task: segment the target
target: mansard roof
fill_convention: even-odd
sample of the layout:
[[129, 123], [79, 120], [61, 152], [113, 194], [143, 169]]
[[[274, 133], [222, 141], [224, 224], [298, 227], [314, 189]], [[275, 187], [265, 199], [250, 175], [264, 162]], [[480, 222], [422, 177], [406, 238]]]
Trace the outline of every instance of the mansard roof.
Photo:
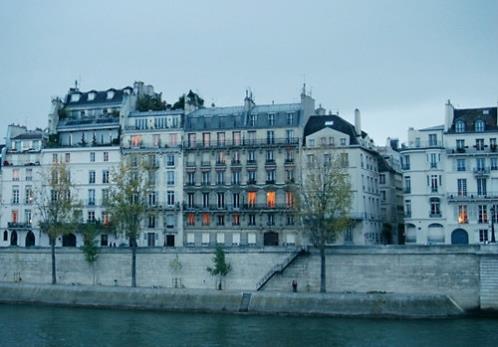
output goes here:
[[[275, 115], [273, 127], [290, 126], [296, 126], [299, 124], [301, 115], [300, 112], [302, 108], [300, 103], [294, 104], [282, 104], [254, 105], [249, 108], [242, 106], [214, 107], [201, 108], [187, 115], [185, 127], [187, 131], [218, 129], [226, 129], [247, 127], [247, 121], [249, 116], [253, 115], [257, 116], [255, 128], [269, 127], [268, 115], [273, 114]], [[287, 125], [287, 117], [282, 116], [291, 113], [296, 115], [293, 125]]]
[[38, 139], [42, 139], [43, 137], [43, 133], [40, 131], [29, 131], [31, 132], [22, 133], [10, 139], [13, 140], [21, 140]]
[[476, 121], [480, 120], [484, 121], [485, 125], [485, 131], [498, 131], [497, 120], [497, 107], [487, 107], [485, 108], [478, 108], [458, 109], [454, 109], [453, 121], [449, 130], [448, 129], [448, 133], [455, 133], [455, 126], [458, 121], [463, 121], [465, 126], [465, 132], [475, 132], [475, 125]]
[[[97, 104], [120, 104], [124, 97], [125, 93], [132, 93], [133, 89], [129, 86], [120, 89], [116, 89], [112, 88], [102, 91], [91, 90], [86, 92], [82, 92], [75, 88], [71, 88], [68, 94], [66, 95], [64, 103], [66, 107], [79, 106], [85, 106]], [[75, 94], [79, 94], [79, 98], [76, 102], [71, 100], [71, 95]], [[107, 93], [110, 91], [114, 92], [113, 97], [111, 98], [107, 98]], [[94, 94], [94, 98], [90, 100], [89, 95], [93, 93]]]
[[[350, 145], [357, 145], [358, 143], [357, 137], [358, 135], [354, 126], [350, 123], [337, 115], [316, 115], [310, 117], [304, 129], [304, 137], [312, 134], [325, 128], [330, 128], [345, 134], [349, 135], [350, 139]], [[367, 135], [363, 130], [361, 136], [364, 137]]]

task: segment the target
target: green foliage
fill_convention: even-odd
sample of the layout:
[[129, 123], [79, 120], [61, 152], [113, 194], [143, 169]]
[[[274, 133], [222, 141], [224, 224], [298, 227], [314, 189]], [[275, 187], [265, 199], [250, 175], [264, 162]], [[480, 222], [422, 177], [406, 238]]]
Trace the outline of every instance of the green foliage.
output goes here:
[[123, 161], [118, 169], [112, 172], [112, 186], [109, 193], [109, 198], [105, 203], [106, 208], [111, 217], [111, 225], [116, 232], [124, 232], [127, 238], [136, 239], [139, 235], [141, 222], [144, 217], [146, 209], [146, 196], [147, 192], [146, 179], [146, 170], [142, 167], [132, 167]]
[[156, 95], [152, 96], [148, 95], [142, 95], [137, 101], [137, 107], [138, 111], [142, 112], [149, 111], [156, 111], [165, 110], [167, 106], [166, 102], [161, 100], [161, 99], [160, 95]]
[[213, 258], [213, 267], [207, 267], [207, 270], [211, 275], [225, 277], [231, 270], [231, 264], [227, 263], [225, 257], [225, 253], [223, 249], [219, 246], [217, 246], [215, 251], [215, 255]]
[[189, 94], [180, 96], [177, 102], [175, 102], [172, 108], [175, 109], [185, 109], [185, 104], [187, 100], [187, 103], [196, 107], [201, 108], [204, 106], [204, 99], [202, 99], [199, 95], [195, 93], [191, 90], [189, 90]]
[[83, 253], [85, 254], [85, 258], [88, 263], [92, 264], [97, 260], [98, 256], [98, 249], [96, 238], [100, 231], [99, 225], [96, 223], [88, 223], [81, 225], [80, 229], [83, 235], [84, 244], [82, 248]]
[[[350, 223], [349, 215], [352, 197], [351, 188], [348, 175], [344, 167], [343, 159], [332, 156], [327, 156], [319, 151], [315, 153], [315, 159], [312, 163], [308, 163], [302, 185], [296, 188], [297, 210], [300, 215], [304, 226], [303, 230], [315, 247], [323, 247], [327, 243], [335, 241], [338, 235], [346, 229]], [[325, 162], [323, 158], [328, 158]]]

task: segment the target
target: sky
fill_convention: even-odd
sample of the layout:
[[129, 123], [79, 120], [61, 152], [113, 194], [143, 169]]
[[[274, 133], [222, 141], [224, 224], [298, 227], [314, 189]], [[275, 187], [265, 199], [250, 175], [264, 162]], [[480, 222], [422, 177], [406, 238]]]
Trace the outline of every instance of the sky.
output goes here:
[[246, 89], [252, 89], [256, 104], [298, 102], [303, 82], [308, 86], [317, 103], [352, 122], [355, 107], [362, 112], [362, 128], [381, 146], [388, 136], [405, 140], [408, 127], [422, 128], [444, 123], [444, 103], [450, 98], [455, 107], [485, 107], [498, 105], [498, 0], [343, 0], [304, 1], [282, 0], [138, 1], [0, 0], [0, 132], [5, 135], [7, 123], [17, 123], [29, 126], [46, 128], [51, 97], [64, 95], [77, 79], [81, 90], [120, 88], [139, 80], [154, 86], [169, 103], [174, 103], [179, 96], [190, 89], [198, 92], [207, 102], [222, 106], [242, 104]]

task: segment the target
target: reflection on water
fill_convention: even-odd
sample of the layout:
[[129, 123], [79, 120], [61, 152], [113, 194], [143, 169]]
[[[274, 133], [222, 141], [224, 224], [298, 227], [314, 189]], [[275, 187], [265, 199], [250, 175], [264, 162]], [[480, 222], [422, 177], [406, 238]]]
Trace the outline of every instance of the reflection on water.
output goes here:
[[202, 346], [379, 346], [498, 346], [498, 319], [405, 320], [324, 318], [208, 314], [174, 313], [140, 311], [104, 310], [21, 305], [0, 305], [0, 346]]

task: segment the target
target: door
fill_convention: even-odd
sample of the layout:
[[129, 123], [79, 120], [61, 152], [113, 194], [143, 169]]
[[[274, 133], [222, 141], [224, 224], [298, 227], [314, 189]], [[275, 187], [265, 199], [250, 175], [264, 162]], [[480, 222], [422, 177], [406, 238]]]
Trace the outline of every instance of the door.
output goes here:
[[11, 234], [10, 245], [12, 246], [16, 246], [18, 245], [17, 240], [18, 238], [17, 233], [16, 231], [12, 231]]
[[166, 247], [174, 247], [175, 245], [175, 236], [173, 235], [166, 235]]
[[27, 236], [26, 234], [25, 245], [26, 247], [30, 247], [35, 246], [35, 236], [33, 232], [32, 231], [28, 231]]
[[274, 232], [267, 232], [265, 233], [264, 234], [264, 245], [267, 246], [278, 246], [279, 242], [278, 237], [278, 233]]
[[156, 234], [154, 233], [148, 233], [147, 236], [147, 246], [150, 247], [155, 247]]
[[451, 239], [451, 243], [454, 244], [468, 244], [468, 234], [465, 230], [461, 229], [456, 229], [452, 232]]

